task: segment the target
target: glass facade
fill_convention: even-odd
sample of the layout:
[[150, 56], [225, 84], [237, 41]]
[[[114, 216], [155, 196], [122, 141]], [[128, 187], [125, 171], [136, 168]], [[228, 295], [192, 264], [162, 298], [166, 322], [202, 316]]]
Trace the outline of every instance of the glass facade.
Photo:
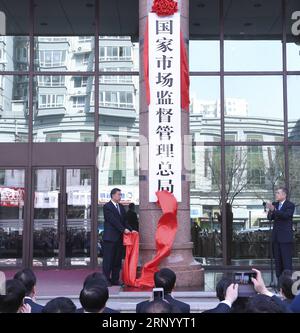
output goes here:
[[[139, 114], [144, 102], [140, 97], [140, 52], [138, 24], [139, 0], [130, 0], [130, 14], [124, 1], [118, 2], [119, 16], [108, 0], [94, 0], [86, 2], [70, 0], [13, 0], [0, 5], [0, 10], [7, 12], [7, 30], [0, 40], [0, 266], [32, 265], [42, 267], [96, 266], [101, 256], [101, 240], [103, 229], [103, 204], [108, 201], [111, 187], [122, 188], [124, 205], [134, 202], [139, 212], [139, 175], [140, 129]], [[267, 264], [270, 252], [268, 246], [269, 228], [262, 206], [263, 201], [272, 200], [276, 186], [285, 185], [290, 189], [291, 200], [296, 203], [294, 262], [299, 265], [300, 239], [300, 194], [299, 189], [300, 125], [298, 95], [300, 80], [299, 34], [294, 33], [295, 22], [292, 13], [300, 9], [298, 1], [282, 0], [247, 1], [243, 0], [190, 0], [189, 11], [190, 121], [192, 169], [190, 180], [190, 204], [191, 236], [194, 243], [194, 257], [206, 266]]]
[[236, 265], [267, 264], [270, 255], [269, 238], [269, 225], [261, 203], [273, 200], [276, 187], [285, 184], [291, 191], [291, 198], [296, 204], [294, 223], [295, 240], [293, 257], [295, 264], [299, 264], [299, 225], [300, 227], [298, 184], [299, 163], [297, 163], [297, 153], [299, 146], [299, 132], [298, 81], [300, 60], [299, 55], [299, 32], [297, 36], [292, 31], [296, 26], [296, 21], [292, 19], [292, 13], [300, 9], [298, 1], [266, 1], [214, 0], [197, 2], [190, 1], [190, 46], [189, 51], [191, 86], [190, 130], [193, 136], [193, 149], [192, 158], [194, 165], [191, 186], [191, 204], [192, 238], [195, 244], [194, 255], [206, 265]]

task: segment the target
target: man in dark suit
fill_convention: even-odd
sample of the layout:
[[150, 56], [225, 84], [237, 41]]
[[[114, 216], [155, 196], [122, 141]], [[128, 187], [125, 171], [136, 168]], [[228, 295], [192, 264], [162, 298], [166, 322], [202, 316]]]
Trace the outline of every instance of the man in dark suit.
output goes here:
[[[155, 288], [164, 288], [164, 300], [169, 303], [172, 307], [172, 313], [190, 313], [190, 305], [186, 303], [177, 300], [170, 295], [175, 286], [176, 280], [176, 274], [171, 270], [167, 268], [164, 268], [159, 271], [155, 273], [154, 278]], [[144, 301], [136, 304], [136, 313], [145, 313], [148, 305], [150, 301]]]
[[280, 187], [276, 192], [276, 202], [270, 203], [265, 204], [269, 210], [268, 215], [268, 220], [273, 220], [272, 241], [273, 253], [275, 260], [275, 267], [277, 279], [278, 279], [284, 270], [292, 270], [292, 258], [293, 236], [292, 221], [295, 208], [295, 205], [287, 199], [288, 194], [288, 190], [284, 187]]
[[36, 295], [36, 277], [34, 273], [31, 269], [23, 269], [19, 271], [14, 275], [14, 279], [18, 280], [23, 283], [24, 286], [26, 290], [26, 294], [24, 300], [24, 304], [29, 304], [31, 308], [31, 313], [41, 313], [43, 309], [43, 306], [37, 303], [36, 303], [35, 299]]
[[121, 268], [123, 248], [123, 234], [131, 233], [131, 228], [128, 224], [126, 220], [126, 212], [124, 207], [120, 204], [121, 198], [121, 190], [117, 188], [111, 189], [111, 200], [103, 206], [104, 220], [103, 245], [103, 272], [106, 278], [110, 285], [120, 285], [119, 278]]

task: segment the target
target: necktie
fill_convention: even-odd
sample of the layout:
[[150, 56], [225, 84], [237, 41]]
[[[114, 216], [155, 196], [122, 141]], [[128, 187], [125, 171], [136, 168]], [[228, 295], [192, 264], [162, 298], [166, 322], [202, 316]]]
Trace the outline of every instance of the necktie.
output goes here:
[[281, 210], [282, 206], [282, 203], [279, 203], [279, 208], [277, 209]]
[[117, 202], [116, 206], [119, 213], [119, 215], [121, 215], [120, 210], [119, 204]]

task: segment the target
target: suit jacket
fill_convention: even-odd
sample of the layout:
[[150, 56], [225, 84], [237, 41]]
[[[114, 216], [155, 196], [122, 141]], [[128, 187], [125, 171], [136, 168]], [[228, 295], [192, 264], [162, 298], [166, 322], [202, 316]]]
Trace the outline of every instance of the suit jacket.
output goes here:
[[[169, 294], [165, 294], [165, 300], [171, 304], [173, 309], [173, 313], [190, 313], [190, 305], [186, 303], [179, 301], [174, 298]], [[145, 301], [138, 303], [136, 306], [136, 313], [144, 313], [144, 309], [146, 305], [147, 305], [149, 301]]]
[[110, 201], [103, 206], [104, 220], [104, 224], [103, 241], [107, 241], [116, 242], [120, 240], [125, 228], [131, 230], [131, 228], [128, 224], [126, 218], [126, 213], [125, 209], [123, 205], [119, 204], [121, 214], [120, 215], [118, 211], [114, 204]]
[[217, 305], [218, 306], [214, 308], [209, 310], [203, 311], [203, 313], [230, 313], [231, 311], [231, 307], [226, 304], [227, 303], [221, 303], [221, 302]]
[[31, 309], [31, 313], [41, 313], [44, 307], [41, 305], [35, 302], [30, 298], [29, 297], [25, 297], [24, 300], [24, 304], [26, 304], [30, 305]]
[[295, 313], [300, 313], [300, 294], [298, 294], [294, 299], [290, 305], [288, 306], [291, 311]]
[[295, 208], [294, 204], [288, 200], [286, 200], [280, 210], [278, 209], [279, 205], [279, 202], [273, 203], [275, 209], [272, 213], [271, 210], [268, 214], [268, 218], [274, 221], [273, 223], [272, 240], [274, 242], [289, 243], [293, 241], [293, 236], [292, 221]]
[[[119, 311], [112, 309], [108, 307], [105, 307], [102, 313], [120, 313]], [[84, 309], [82, 308], [80, 308], [76, 310], [76, 313], [84, 313]]]

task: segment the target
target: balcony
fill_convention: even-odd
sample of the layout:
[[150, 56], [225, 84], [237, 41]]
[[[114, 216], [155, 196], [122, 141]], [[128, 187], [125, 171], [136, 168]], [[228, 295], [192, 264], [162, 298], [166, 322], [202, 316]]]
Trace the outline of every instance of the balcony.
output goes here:
[[64, 116], [66, 113], [66, 108], [63, 106], [58, 106], [56, 107], [50, 107], [52, 108], [46, 107], [39, 107], [37, 110], [36, 115], [37, 117], [52, 116]]

